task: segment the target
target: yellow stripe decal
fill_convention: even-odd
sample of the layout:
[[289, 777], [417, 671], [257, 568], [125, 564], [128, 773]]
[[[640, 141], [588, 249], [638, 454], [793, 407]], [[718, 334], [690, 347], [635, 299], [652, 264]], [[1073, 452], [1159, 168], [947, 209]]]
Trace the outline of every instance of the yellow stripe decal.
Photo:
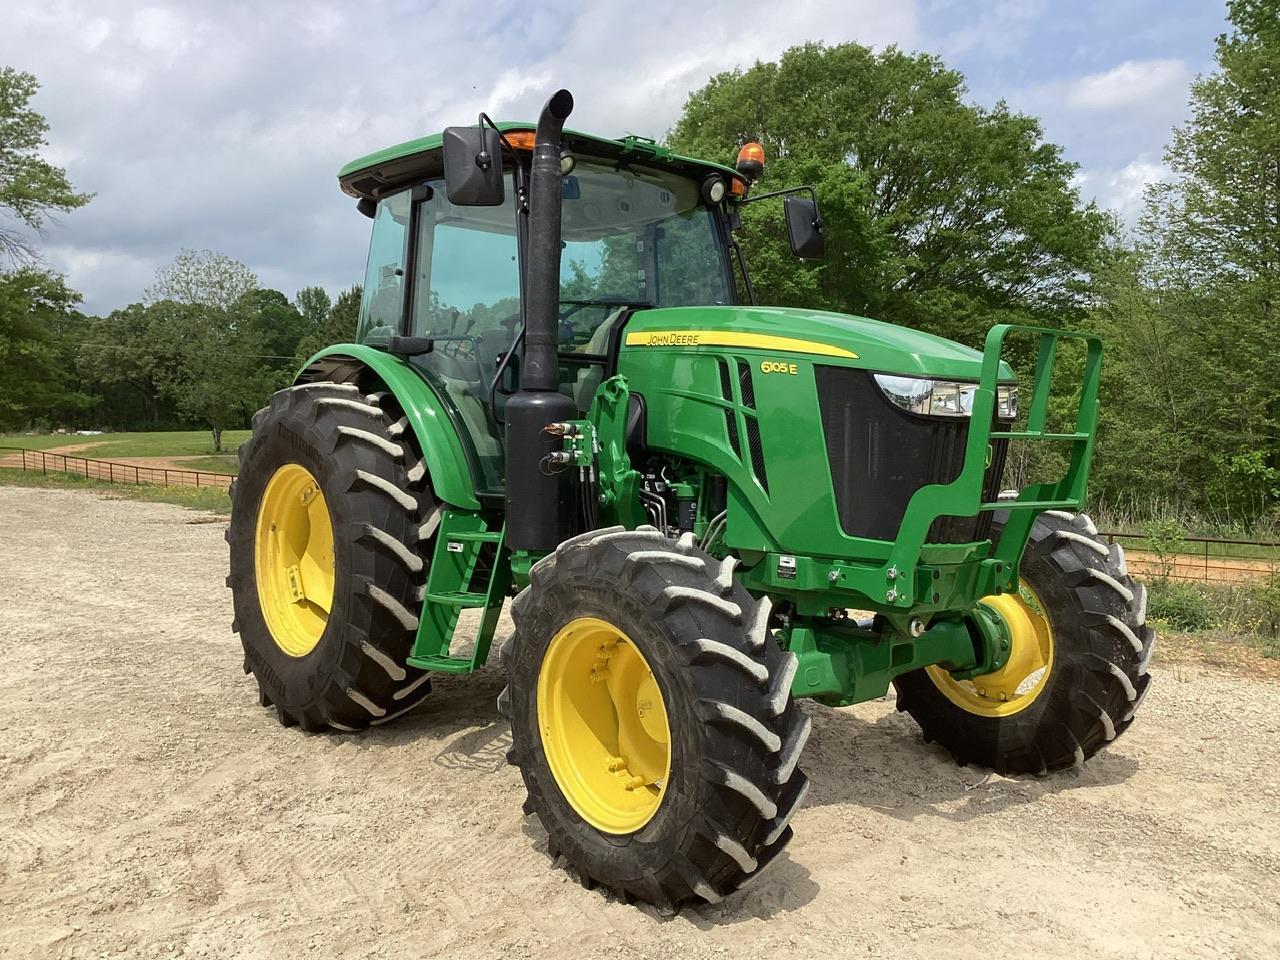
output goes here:
[[858, 355], [852, 351], [826, 344], [778, 336], [727, 331], [670, 330], [658, 331], [631, 332], [626, 335], [626, 345], [631, 346], [678, 347], [705, 347], [714, 346], [802, 353], [851, 359], [858, 359]]

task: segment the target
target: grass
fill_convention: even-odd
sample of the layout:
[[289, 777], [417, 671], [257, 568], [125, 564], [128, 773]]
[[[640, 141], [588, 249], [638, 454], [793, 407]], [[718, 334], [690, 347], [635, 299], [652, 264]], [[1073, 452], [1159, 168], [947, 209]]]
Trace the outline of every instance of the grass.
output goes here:
[[227, 491], [215, 488], [201, 487], [114, 484], [104, 481], [67, 474], [45, 475], [14, 469], [0, 468], [0, 486], [64, 489], [81, 489], [109, 493], [123, 499], [169, 503], [193, 509], [229, 514], [231, 506]]
[[[77, 453], [81, 456], [104, 459], [128, 457], [228, 456], [233, 464], [235, 449], [250, 437], [251, 430], [228, 430], [222, 434], [223, 455], [215, 454], [211, 433], [207, 431], [179, 431], [115, 433], [92, 436], [66, 435], [34, 435], [10, 434], [0, 435], [0, 446], [12, 446], [35, 450], [44, 450], [73, 445], [92, 445]], [[223, 469], [217, 472], [235, 472]]]
[[233, 475], [238, 472], [238, 459], [235, 453], [227, 454], [206, 456], [182, 461], [180, 465], [182, 469], [221, 474]]

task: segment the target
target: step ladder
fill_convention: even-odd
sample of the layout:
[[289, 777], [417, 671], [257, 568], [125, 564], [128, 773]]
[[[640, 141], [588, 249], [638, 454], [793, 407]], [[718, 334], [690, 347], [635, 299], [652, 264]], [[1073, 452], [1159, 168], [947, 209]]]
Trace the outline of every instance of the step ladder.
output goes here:
[[[444, 510], [438, 528], [426, 585], [422, 613], [412, 651], [406, 662], [419, 669], [458, 674], [472, 672], [486, 662], [492, 638], [510, 582], [510, 565], [503, 548], [504, 529], [490, 530], [481, 515], [467, 511]], [[483, 611], [470, 655], [452, 656], [451, 647], [463, 610], [478, 609]]]

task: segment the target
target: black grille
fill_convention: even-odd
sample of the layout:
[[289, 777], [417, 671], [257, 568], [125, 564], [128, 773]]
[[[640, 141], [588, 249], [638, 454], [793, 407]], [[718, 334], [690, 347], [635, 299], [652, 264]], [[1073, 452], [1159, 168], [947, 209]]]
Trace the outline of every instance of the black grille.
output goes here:
[[766, 493], [769, 491], [769, 486], [758, 423], [755, 417], [748, 415], [745, 418], [746, 431], [752, 470], [754, 475]]
[[[882, 540], [894, 540], [911, 496], [924, 485], [952, 482], [962, 469], [969, 423], [963, 419], [922, 417], [905, 412], [887, 400], [868, 371], [818, 365], [815, 371], [825, 439], [841, 526], [847, 535]], [[972, 517], [941, 517], [930, 528], [927, 540], [934, 543], [962, 543], [985, 539], [990, 532], [991, 512], [984, 512]], [[992, 442], [992, 461], [984, 480], [983, 500], [995, 500], [1004, 466], [1007, 440]]]
[[742, 403], [745, 408], [756, 409], [753, 384], [750, 367], [747, 363], [739, 359], [737, 365]]
[[727, 362], [721, 358], [717, 358], [722, 398], [732, 406], [724, 410], [727, 435], [732, 449], [736, 456], [741, 460], [742, 452], [736, 414], [733, 405], [734, 401], [731, 386], [730, 374]]

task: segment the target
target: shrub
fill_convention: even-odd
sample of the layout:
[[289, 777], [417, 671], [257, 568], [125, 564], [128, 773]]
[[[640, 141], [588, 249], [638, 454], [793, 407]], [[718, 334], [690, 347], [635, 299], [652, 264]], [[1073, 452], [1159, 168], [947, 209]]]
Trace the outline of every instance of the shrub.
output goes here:
[[1164, 622], [1175, 629], [1190, 631], [1210, 629], [1219, 623], [1219, 613], [1212, 598], [1196, 585], [1165, 580], [1157, 580], [1151, 584], [1149, 592], [1149, 612], [1151, 616]]

